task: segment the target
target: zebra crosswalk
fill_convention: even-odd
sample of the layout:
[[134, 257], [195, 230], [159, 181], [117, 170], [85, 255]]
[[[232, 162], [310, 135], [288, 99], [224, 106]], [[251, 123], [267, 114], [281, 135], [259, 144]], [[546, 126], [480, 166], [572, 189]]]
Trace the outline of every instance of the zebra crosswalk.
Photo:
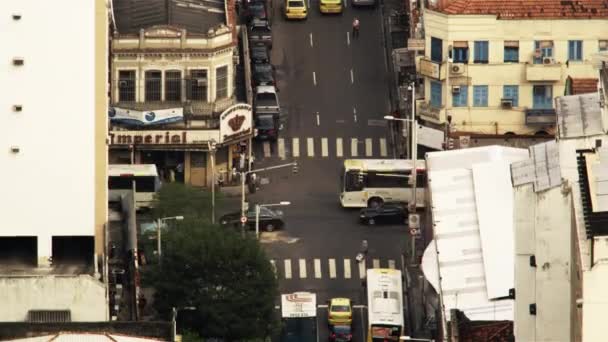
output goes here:
[[[388, 157], [388, 151], [386, 138], [366, 138], [362, 139], [358, 138], [340, 138], [330, 139], [326, 137], [318, 138], [306, 137], [304, 138], [295, 137], [291, 138], [279, 138], [276, 143], [276, 147], [273, 143], [267, 141], [263, 142], [263, 158], [277, 157], [281, 159], [294, 158], [298, 158], [304, 156], [311, 158], [319, 157], [324, 158], [334, 157], [339, 158], [352, 158], [365, 157], [370, 158], [375, 157], [380, 158], [384, 158]], [[305, 146], [301, 152], [301, 144]]]
[[269, 262], [277, 278], [286, 280], [301, 279], [320, 279], [327, 278], [335, 280], [338, 279], [364, 279], [365, 277], [367, 268], [387, 268], [396, 269], [396, 262], [392, 259], [386, 259], [370, 258], [361, 262], [357, 262], [356, 260], [347, 258], [340, 260], [333, 258], [323, 260], [319, 258], [310, 259], [301, 258], [297, 259], [284, 259], [281, 261], [273, 259]]

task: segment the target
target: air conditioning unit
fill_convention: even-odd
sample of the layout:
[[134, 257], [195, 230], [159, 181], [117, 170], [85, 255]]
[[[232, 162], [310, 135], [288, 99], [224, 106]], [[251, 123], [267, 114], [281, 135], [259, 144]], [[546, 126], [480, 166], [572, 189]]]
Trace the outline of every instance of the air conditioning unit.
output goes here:
[[127, 87], [127, 81], [119, 81], [119, 88], [123, 88]]
[[202, 78], [200, 79], [196, 79], [196, 84], [198, 87], [202, 87], [207, 86], [207, 80], [206, 78]]
[[555, 64], [555, 59], [552, 57], [543, 57], [542, 61], [544, 65], [545, 64]]
[[452, 93], [453, 95], [457, 95], [460, 94], [460, 86], [452, 86]]
[[465, 70], [465, 68], [464, 64], [463, 64], [457, 63], [459, 64], [453, 64], [451, 67], [451, 73], [454, 74], [463, 74]]
[[501, 99], [501, 108], [506, 109], [511, 109], [513, 106], [513, 100], [511, 99]]

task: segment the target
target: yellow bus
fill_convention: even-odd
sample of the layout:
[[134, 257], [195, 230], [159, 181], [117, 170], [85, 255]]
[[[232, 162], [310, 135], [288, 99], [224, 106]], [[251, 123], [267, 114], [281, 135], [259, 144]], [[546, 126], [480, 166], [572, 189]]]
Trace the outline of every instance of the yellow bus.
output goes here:
[[404, 332], [403, 293], [401, 271], [394, 269], [368, 269], [366, 274], [368, 309], [368, 342], [376, 342], [399, 341]]
[[323, 13], [342, 13], [343, 7], [342, 0], [320, 0], [320, 12]]

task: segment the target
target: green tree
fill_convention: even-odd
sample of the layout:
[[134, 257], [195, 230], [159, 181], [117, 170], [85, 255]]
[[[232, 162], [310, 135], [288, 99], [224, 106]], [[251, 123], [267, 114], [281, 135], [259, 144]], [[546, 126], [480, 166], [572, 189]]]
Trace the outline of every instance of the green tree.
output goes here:
[[[161, 265], [153, 265], [144, 274], [144, 283], [155, 288], [154, 306], [159, 313], [169, 315], [172, 307], [194, 306], [197, 310], [191, 314], [193, 324], [187, 328], [205, 337], [215, 337], [231, 341], [263, 338], [270, 335], [277, 326], [275, 317], [274, 302], [278, 295], [278, 285], [268, 258], [256, 239], [242, 236], [233, 230], [221, 228], [210, 223], [205, 214], [195, 213], [199, 211], [208, 212], [209, 208], [199, 205], [204, 202], [205, 195], [195, 194], [197, 190], [184, 186], [161, 191], [154, 215], [164, 216], [183, 215], [185, 221], [173, 222], [163, 231], [163, 252]], [[184, 198], [192, 199], [187, 202]]]
[[[178, 183], [165, 183], [156, 195], [154, 208], [152, 214], [155, 218], [175, 216], [183, 216], [192, 219], [198, 219], [210, 221], [211, 213], [211, 204], [212, 200], [210, 191], [205, 191], [191, 186]], [[218, 204], [222, 201], [221, 193], [216, 192], [216, 201]]]

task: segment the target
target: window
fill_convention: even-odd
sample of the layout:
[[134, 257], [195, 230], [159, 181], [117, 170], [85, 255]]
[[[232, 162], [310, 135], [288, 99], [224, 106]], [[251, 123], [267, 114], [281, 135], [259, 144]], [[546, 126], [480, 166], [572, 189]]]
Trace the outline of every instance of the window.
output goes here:
[[469, 54], [468, 43], [469, 42], [463, 41], [455, 41], [453, 44], [453, 62], [458, 63], [468, 63]]
[[608, 51], [608, 40], [599, 40], [598, 47], [600, 52], [601, 51]]
[[457, 86], [452, 88], [452, 103], [453, 107], [466, 107], [468, 104], [468, 86]]
[[165, 101], [181, 102], [181, 71], [165, 71]]
[[441, 82], [431, 81], [430, 88], [431, 98], [430, 100], [431, 106], [436, 107], [441, 107], [442, 105], [442, 86]]
[[478, 107], [487, 107], [488, 105], [488, 86], [486, 85], [481, 85], [479, 86], [474, 86], [474, 99], [473, 106]]
[[504, 85], [503, 88], [503, 99], [508, 99], [512, 101], [513, 105], [513, 107], [517, 107], [518, 105], [518, 86], [516, 85]]
[[431, 60], [435, 62], [441, 62], [443, 61], [442, 50], [443, 46], [442, 44], [442, 40], [438, 38], [431, 37]]
[[534, 64], [542, 64], [543, 62], [543, 58], [546, 57], [553, 57], [553, 41], [535, 41], [535, 45]]
[[538, 109], [549, 109], [553, 108], [552, 86], [548, 85], [533, 85], [533, 108]]
[[474, 46], [474, 63], [488, 63], [489, 49], [489, 45], [488, 41], [475, 41]]
[[187, 99], [197, 101], [207, 101], [208, 83], [207, 74], [207, 70], [191, 70], [190, 75], [189, 84], [187, 88]]
[[145, 101], [161, 101], [161, 79], [162, 75], [161, 71], [155, 70], [145, 71]]
[[228, 97], [228, 69], [227, 65], [222, 67], [216, 69], [216, 99], [220, 99]]
[[519, 42], [517, 41], [505, 41], [504, 44], [504, 62], [519, 62]]
[[581, 40], [572, 40], [568, 42], [569, 51], [568, 49], [568, 59], [571, 61], [580, 61], [583, 59], [582, 50], [582, 45], [583, 45]]
[[118, 101], [123, 102], [134, 102], [136, 97], [135, 89], [136, 75], [135, 70], [123, 70], [119, 72], [118, 93]]

